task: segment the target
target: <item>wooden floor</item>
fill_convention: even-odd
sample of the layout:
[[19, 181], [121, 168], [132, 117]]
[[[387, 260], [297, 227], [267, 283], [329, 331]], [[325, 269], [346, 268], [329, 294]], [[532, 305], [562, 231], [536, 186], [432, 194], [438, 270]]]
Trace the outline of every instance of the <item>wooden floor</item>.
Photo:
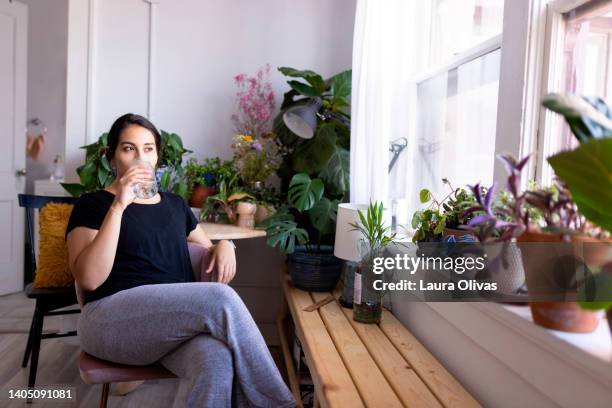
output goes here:
[[[77, 361], [80, 350], [77, 336], [64, 338], [42, 340], [36, 384], [37, 386], [65, 384], [76, 389], [76, 404], [72, 403], [62, 404], [57, 401], [35, 401], [32, 405], [17, 401], [11, 402], [0, 396], [0, 407], [97, 407], [102, 386], [91, 386], [84, 383], [79, 376]], [[0, 389], [26, 387], [29, 367], [22, 368], [21, 364], [35, 303], [20, 293], [0, 297]], [[112, 386], [108, 406], [113, 408], [136, 407], [145, 407], [150, 408], [161, 407], [165, 408], [173, 405], [175, 398], [179, 401], [184, 401], [185, 396], [177, 394], [180, 379], [147, 381], [127, 396], [117, 396]], [[69, 316], [53, 316], [45, 318], [44, 331], [67, 330], [71, 328], [77, 315]], [[269, 348], [286, 381], [286, 370], [282, 359], [282, 353], [279, 347]]]

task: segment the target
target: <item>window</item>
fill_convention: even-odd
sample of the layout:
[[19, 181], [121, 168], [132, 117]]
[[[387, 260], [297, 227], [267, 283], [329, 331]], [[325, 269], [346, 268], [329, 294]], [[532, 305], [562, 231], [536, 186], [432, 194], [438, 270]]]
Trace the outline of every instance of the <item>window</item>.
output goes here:
[[[430, 66], [438, 66], [417, 78], [417, 112], [416, 129], [418, 145], [415, 152], [417, 164], [411, 177], [419, 181], [414, 183], [415, 190], [427, 186], [438, 198], [449, 192], [440, 179], [447, 177], [455, 187], [480, 181], [485, 184], [492, 184], [495, 155], [495, 142], [501, 47], [501, 35], [503, 19], [503, 0], [438, 0], [433, 2], [431, 29]], [[418, 197], [418, 191], [411, 191], [412, 197]]]
[[[612, 93], [612, 2], [596, 0], [584, 1], [578, 7], [565, 0], [552, 3], [549, 15], [549, 42], [551, 49], [548, 64], [548, 92], [574, 93], [580, 95], [595, 96], [610, 100]], [[544, 159], [557, 152], [575, 147], [577, 143], [565, 121], [557, 115], [547, 114], [544, 119], [539, 145], [541, 170], [538, 178], [545, 185], [552, 181], [553, 171]], [[565, 5], [572, 8], [566, 10]]]
[[504, 0], [434, 0], [433, 4], [431, 28], [432, 45], [430, 55], [430, 65], [436, 65], [446, 62], [453, 57], [491, 38], [502, 33]]

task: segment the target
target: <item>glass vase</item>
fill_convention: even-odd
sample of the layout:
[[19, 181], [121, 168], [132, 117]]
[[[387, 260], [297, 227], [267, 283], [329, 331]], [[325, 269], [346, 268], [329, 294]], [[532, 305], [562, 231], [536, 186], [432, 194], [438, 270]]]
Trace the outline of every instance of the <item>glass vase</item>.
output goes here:
[[373, 270], [374, 266], [374, 259], [383, 256], [383, 248], [372, 248], [366, 243], [362, 243], [360, 250], [361, 256], [361, 260], [355, 275], [354, 282], [353, 319], [359, 322], [371, 324], [375, 324], [380, 323], [382, 315], [382, 301], [383, 291], [375, 289], [375, 281], [379, 280], [383, 280], [383, 274], [375, 274]]

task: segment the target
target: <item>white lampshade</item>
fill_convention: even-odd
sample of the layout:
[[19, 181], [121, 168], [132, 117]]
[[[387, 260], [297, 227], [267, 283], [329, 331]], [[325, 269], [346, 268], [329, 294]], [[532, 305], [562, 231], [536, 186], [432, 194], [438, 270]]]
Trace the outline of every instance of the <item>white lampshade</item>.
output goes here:
[[361, 204], [344, 203], [338, 205], [334, 255], [339, 258], [349, 261], [358, 262], [360, 259], [358, 248], [358, 243], [362, 236], [360, 231], [350, 231], [354, 228], [349, 223], [360, 223], [357, 210], [361, 210], [365, 214], [369, 205]]

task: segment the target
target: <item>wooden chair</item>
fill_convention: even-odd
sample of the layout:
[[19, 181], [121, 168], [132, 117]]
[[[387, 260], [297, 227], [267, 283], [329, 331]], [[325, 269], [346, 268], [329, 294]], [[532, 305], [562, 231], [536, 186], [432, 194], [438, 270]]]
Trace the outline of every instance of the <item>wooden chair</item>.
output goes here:
[[[80, 313], [80, 309], [63, 310], [59, 311], [58, 309], [77, 304], [77, 299], [74, 286], [58, 288], [34, 288], [33, 283], [29, 283], [24, 290], [27, 297], [36, 300], [35, 307], [22, 364], [25, 368], [30, 361], [30, 368], [28, 380], [28, 387], [34, 387], [36, 378], [38, 361], [41, 341], [45, 339], [72, 336], [76, 335], [77, 331], [70, 331], [62, 333], [42, 333], [44, 320], [46, 316]], [[36, 257], [33, 236], [34, 211], [39, 210], [49, 203], [73, 203], [76, 199], [72, 197], [59, 197], [18, 194], [19, 206], [26, 209], [26, 275], [34, 277], [36, 272]]]

